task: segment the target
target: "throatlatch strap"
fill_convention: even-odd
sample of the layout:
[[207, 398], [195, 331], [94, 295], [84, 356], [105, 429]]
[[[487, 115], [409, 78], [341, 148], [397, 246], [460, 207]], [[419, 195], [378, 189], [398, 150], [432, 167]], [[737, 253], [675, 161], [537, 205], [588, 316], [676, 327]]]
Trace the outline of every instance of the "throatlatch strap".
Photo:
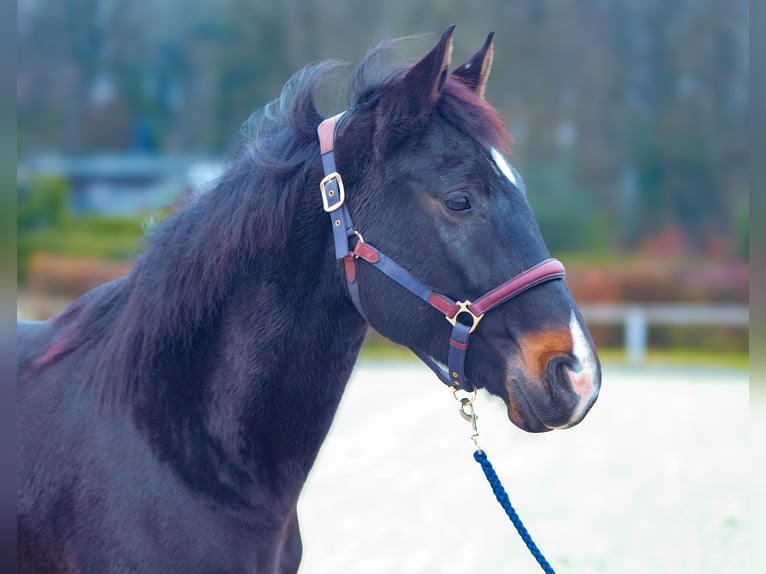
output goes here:
[[349, 249], [349, 240], [354, 234], [354, 228], [349, 211], [345, 205], [345, 192], [342, 179], [336, 169], [334, 154], [334, 132], [337, 122], [343, 116], [343, 112], [322, 122], [318, 129], [320, 144], [321, 156], [325, 177], [320, 185], [324, 209], [330, 216], [333, 231], [336, 259], [341, 259], [348, 255]]

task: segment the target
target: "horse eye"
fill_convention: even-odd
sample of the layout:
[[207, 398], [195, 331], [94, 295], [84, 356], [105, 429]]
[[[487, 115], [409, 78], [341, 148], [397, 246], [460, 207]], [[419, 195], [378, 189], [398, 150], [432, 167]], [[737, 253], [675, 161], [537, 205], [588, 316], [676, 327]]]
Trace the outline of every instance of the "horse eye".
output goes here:
[[466, 196], [459, 197], [449, 198], [445, 200], [446, 207], [452, 211], [456, 211], [456, 212], [469, 210], [471, 206], [470, 202]]

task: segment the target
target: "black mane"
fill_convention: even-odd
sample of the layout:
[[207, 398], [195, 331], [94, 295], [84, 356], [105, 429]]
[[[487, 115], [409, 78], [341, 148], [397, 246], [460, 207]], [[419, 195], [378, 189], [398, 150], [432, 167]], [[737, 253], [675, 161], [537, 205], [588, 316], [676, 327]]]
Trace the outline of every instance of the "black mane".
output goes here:
[[[320, 159], [316, 128], [324, 118], [314, 101], [317, 89], [343, 65], [334, 61], [308, 66], [289, 79], [280, 97], [252, 116], [242, 128], [241, 146], [214, 187], [146, 235], [147, 249], [128, 276], [106, 285], [82, 297], [54, 321], [65, 329], [44, 360], [53, 361], [91, 343], [97, 356], [82, 374], [85, 383], [102, 382], [97, 386], [103, 402], [114, 404], [130, 397], [144, 382], [155, 378], [161, 358], [187, 353], [220, 311], [232, 285], [241, 274], [258, 274], [282, 253], [294, 228], [305, 225], [300, 209], [301, 201]], [[507, 149], [511, 142], [505, 127], [494, 110], [458, 79], [449, 77], [435, 111], [466, 135], [484, 145]], [[382, 80], [369, 80], [389, 42], [370, 52], [356, 69], [350, 82], [348, 108], [352, 119], [354, 111], [369, 108], [409, 69], [403, 66], [384, 75]]]

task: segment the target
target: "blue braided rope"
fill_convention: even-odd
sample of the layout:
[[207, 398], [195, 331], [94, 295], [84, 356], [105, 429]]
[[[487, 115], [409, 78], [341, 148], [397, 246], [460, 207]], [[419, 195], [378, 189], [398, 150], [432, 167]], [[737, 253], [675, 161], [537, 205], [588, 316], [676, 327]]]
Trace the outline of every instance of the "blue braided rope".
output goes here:
[[474, 458], [481, 466], [483, 471], [487, 478], [498, 501], [505, 511], [529, 550], [546, 574], [556, 574], [536, 545], [513, 507], [503, 486], [496, 474], [486, 455], [483, 451], [478, 450], [474, 452]]

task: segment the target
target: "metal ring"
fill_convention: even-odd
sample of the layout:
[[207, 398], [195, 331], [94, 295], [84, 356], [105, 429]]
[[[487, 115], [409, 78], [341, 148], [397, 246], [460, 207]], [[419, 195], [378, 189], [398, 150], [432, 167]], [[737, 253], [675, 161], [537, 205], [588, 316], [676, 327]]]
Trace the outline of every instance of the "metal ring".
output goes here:
[[451, 387], [451, 389], [453, 396], [461, 405], [461, 410], [465, 406], [469, 406], [473, 404], [477, 396], [477, 390], [475, 387], [471, 393], [470, 398], [466, 397], [458, 397], [457, 394], [458, 391], [467, 392], [462, 389], [459, 389], [455, 387]]
[[457, 302], [458, 309], [455, 313], [453, 317], [445, 316], [448, 321], [454, 326], [457, 324], [457, 318], [461, 313], [465, 313], [469, 314], [472, 320], [472, 323], [469, 330], [469, 333], [473, 333], [481, 319], [483, 318], [484, 314], [478, 315], [478, 316], [473, 313], [470, 308], [471, 303], [470, 299], [462, 302]]

